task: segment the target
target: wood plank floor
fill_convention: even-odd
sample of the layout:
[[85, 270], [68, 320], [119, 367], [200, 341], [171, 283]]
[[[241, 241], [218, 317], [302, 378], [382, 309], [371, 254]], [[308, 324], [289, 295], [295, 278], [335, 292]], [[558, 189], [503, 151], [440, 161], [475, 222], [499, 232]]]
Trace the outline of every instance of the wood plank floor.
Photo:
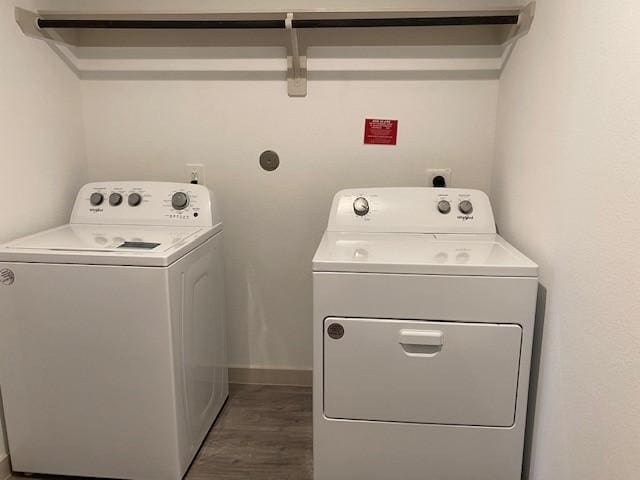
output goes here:
[[187, 480], [312, 480], [312, 442], [311, 389], [307, 387], [294, 387], [247, 385], [231, 385], [229, 400], [192, 465], [186, 477]]
[[[263, 385], [239, 385], [231, 384], [229, 399], [184, 479], [192, 480], [312, 480], [312, 403], [311, 388]], [[38, 477], [15, 477], [11, 479], [34, 480]], [[55, 480], [61, 477], [47, 476], [46, 480]]]

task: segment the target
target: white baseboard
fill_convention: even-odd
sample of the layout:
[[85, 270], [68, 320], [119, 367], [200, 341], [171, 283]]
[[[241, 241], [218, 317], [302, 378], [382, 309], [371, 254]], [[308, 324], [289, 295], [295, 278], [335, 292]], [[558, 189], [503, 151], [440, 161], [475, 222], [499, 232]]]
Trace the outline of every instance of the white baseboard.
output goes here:
[[312, 385], [312, 370], [281, 369], [267, 368], [253, 368], [231, 367], [229, 370], [229, 383], [248, 384], [275, 385], [302, 386], [309, 387]]
[[10, 460], [8, 455], [4, 455], [4, 457], [0, 459], [0, 480], [6, 480], [10, 478], [12, 473], [11, 471]]

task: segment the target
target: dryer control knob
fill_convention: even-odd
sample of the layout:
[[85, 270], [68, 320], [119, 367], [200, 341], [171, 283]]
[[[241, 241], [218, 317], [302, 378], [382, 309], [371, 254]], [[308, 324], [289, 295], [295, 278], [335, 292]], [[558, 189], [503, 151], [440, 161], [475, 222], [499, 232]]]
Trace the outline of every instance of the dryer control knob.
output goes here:
[[366, 198], [362, 197], [359, 197], [354, 200], [353, 205], [353, 209], [355, 214], [359, 216], [363, 216], [367, 214], [369, 211], [369, 204]]
[[109, 204], [112, 206], [117, 206], [121, 204], [123, 200], [122, 195], [118, 193], [112, 193], [109, 197]]
[[142, 199], [141, 195], [137, 193], [130, 193], [128, 197], [128, 204], [133, 207], [137, 206], [141, 203]]
[[449, 201], [445, 200], [441, 200], [440, 202], [439, 200], [437, 207], [439, 212], [443, 214], [448, 214], [451, 210], [451, 206]]
[[90, 201], [91, 205], [96, 206], [97, 206], [103, 203], [104, 198], [103, 194], [97, 192], [93, 192], [90, 197]]
[[172, 207], [177, 210], [183, 210], [188, 206], [189, 202], [189, 198], [187, 194], [183, 192], [175, 192], [172, 197]]
[[459, 207], [460, 212], [464, 214], [469, 214], [473, 212], [473, 206], [471, 202], [467, 200], [464, 200], [460, 202], [458, 207]]

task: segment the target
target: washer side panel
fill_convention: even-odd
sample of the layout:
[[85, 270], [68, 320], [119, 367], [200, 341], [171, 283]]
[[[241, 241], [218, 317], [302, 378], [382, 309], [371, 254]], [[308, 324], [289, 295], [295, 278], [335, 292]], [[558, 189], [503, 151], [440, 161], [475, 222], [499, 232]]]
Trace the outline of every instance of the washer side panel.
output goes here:
[[172, 351], [175, 375], [175, 395], [177, 408], [180, 467], [181, 474], [185, 473], [228, 396], [228, 379], [226, 345], [223, 242], [221, 232], [172, 265], [169, 270], [169, 278], [171, 305]]

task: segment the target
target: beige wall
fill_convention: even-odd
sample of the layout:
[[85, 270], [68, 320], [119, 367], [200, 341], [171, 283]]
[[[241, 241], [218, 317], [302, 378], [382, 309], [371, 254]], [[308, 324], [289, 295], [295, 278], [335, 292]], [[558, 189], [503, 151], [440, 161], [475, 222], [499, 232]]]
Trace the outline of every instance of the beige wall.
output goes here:
[[[225, 240], [231, 364], [235, 366], [311, 368], [311, 322], [312, 314], [311, 259], [325, 227], [332, 195], [341, 187], [424, 185], [426, 167], [451, 166], [455, 184], [488, 189], [493, 145], [497, 81], [311, 81], [307, 98], [288, 98], [283, 81], [86, 81], [82, 84], [86, 124], [86, 138], [91, 180], [126, 179], [183, 180], [185, 162], [205, 163], [208, 182], [221, 200], [225, 222]], [[399, 118], [398, 147], [362, 145], [364, 117]], [[258, 167], [258, 154], [268, 148], [279, 152], [282, 167], [268, 174]]]
[[[52, 2], [23, 1], [0, 3], [0, 188], [4, 204], [0, 211], [0, 242], [4, 241], [67, 221], [77, 188], [86, 180], [86, 165], [84, 155], [79, 81], [45, 44], [23, 36], [13, 18], [13, 8], [16, 3], [29, 8], [51, 5]], [[4, 438], [0, 433], [0, 461], [5, 455]]]
[[640, 33], [637, 1], [631, 0], [612, 2], [573, 0], [540, 0], [532, 32], [520, 42], [500, 82], [498, 126], [492, 193], [501, 232], [541, 265], [541, 281], [548, 293], [530, 477], [537, 480], [601, 479], [618, 480], [637, 478], [640, 470], [640, 313], [638, 298], [640, 290], [640, 223], [637, 217], [640, 191]]

